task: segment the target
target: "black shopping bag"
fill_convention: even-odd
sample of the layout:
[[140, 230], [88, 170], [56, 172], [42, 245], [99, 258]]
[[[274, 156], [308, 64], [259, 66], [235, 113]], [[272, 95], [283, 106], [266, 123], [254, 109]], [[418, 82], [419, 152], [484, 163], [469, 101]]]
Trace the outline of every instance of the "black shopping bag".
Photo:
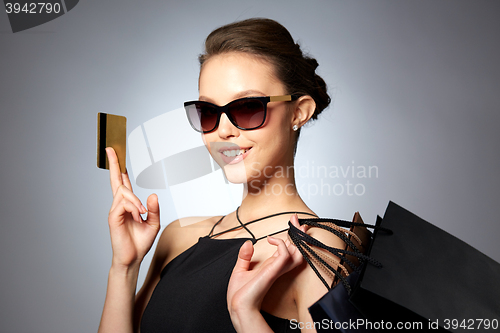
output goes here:
[[329, 319], [342, 323], [355, 321], [358, 325], [344, 326], [337, 325], [338, 331], [345, 332], [393, 329], [416, 331], [469, 331], [473, 329], [479, 332], [500, 330], [500, 264], [460, 240], [390, 201], [383, 219], [378, 218], [377, 225], [392, 230], [393, 235], [375, 230], [368, 256], [379, 261], [383, 267], [379, 268], [365, 262], [360, 266], [359, 275], [351, 278], [352, 291], [348, 295], [340, 289], [345, 287], [340, 283], [333, 288], [320, 300], [309, 309], [314, 322]]

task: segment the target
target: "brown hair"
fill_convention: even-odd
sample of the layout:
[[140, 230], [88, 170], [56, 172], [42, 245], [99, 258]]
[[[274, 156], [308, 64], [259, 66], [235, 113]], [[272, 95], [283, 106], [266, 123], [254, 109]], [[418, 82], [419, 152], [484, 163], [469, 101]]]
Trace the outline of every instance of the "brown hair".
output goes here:
[[283, 83], [288, 94], [309, 95], [314, 99], [316, 106], [312, 119], [317, 119], [318, 115], [328, 106], [331, 100], [327, 92], [327, 86], [323, 79], [315, 73], [318, 63], [314, 58], [304, 55], [299, 45], [294, 40], [286, 28], [274, 20], [262, 18], [252, 18], [223, 26], [210, 33], [206, 39], [204, 53], [199, 56], [200, 67], [212, 56], [229, 52], [243, 52], [262, 57], [271, 63], [274, 67], [276, 77]]

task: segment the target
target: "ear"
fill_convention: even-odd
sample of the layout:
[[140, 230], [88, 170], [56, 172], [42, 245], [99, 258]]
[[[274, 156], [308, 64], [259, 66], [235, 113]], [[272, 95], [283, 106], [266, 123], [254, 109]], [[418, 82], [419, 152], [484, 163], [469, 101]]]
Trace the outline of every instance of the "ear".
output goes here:
[[292, 119], [292, 126], [296, 125], [300, 128], [312, 117], [316, 108], [316, 104], [312, 97], [308, 95], [304, 95], [306, 96], [302, 96], [297, 100]]

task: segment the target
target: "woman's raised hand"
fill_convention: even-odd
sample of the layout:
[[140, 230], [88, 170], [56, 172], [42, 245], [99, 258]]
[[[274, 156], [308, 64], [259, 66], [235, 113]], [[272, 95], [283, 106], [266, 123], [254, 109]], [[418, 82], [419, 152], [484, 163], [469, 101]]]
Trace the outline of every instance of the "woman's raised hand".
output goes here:
[[[276, 252], [261, 265], [256, 269], [251, 270], [251, 260], [254, 250], [252, 243], [249, 241], [245, 242], [240, 249], [237, 261], [234, 268], [228, 285], [227, 298], [228, 308], [233, 324], [238, 332], [243, 331], [238, 328], [252, 327], [254, 329], [259, 326], [258, 322], [261, 317], [260, 312], [261, 304], [267, 292], [278, 277], [298, 266], [303, 260], [303, 256], [293, 243], [288, 240], [285, 242], [280, 239], [268, 236], [268, 242], [277, 247]], [[305, 232], [305, 226], [300, 226], [298, 222], [298, 217], [294, 213], [290, 220], [293, 225]], [[265, 332], [264, 328], [260, 328], [259, 332]]]
[[[150, 195], [147, 200], [147, 211], [146, 209], [132, 191], [132, 187], [127, 173], [121, 173], [119, 163], [115, 152], [113, 148], [108, 147], [106, 150], [109, 162], [111, 188], [113, 193], [113, 201], [108, 217], [113, 253], [113, 265], [120, 265], [128, 267], [134, 264], [139, 264], [150, 249], [160, 229], [159, 208], [158, 199], [155, 193]], [[143, 221], [141, 214], [147, 213], [147, 219]]]

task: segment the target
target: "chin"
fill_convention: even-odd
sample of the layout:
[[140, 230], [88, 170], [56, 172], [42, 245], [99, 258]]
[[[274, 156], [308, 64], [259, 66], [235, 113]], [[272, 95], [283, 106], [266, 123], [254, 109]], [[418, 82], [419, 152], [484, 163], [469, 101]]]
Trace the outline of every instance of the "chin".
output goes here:
[[222, 167], [225, 177], [228, 181], [234, 184], [246, 184], [248, 180], [247, 174], [246, 173], [246, 169], [243, 163], [239, 163], [235, 165], [226, 165]]

